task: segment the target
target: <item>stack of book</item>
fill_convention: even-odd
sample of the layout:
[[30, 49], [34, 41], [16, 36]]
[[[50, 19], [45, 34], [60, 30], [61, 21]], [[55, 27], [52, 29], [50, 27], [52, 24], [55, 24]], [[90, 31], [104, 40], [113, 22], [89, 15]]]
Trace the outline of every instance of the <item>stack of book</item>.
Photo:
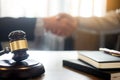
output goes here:
[[120, 80], [120, 57], [115, 56], [108, 54], [103, 51], [78, 51], [78, 59], [74, 60], [63, 60], [63, 66], [65, 66], [69, 67], [73, 69], [77, 69], [76, 70], [85, 72], [96, 76], [102, 78], [106, 80]]

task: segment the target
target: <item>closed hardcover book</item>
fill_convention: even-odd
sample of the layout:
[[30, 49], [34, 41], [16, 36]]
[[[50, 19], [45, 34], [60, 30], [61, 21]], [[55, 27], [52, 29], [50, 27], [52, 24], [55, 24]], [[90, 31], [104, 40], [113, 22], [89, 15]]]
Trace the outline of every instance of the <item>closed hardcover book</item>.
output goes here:
[[87, 64], [82, 61], [78, 60], [63, 60], [63, 66], [64, 66], [74, 69], [78, 71], [81, 71], [86, 73], [91, 74], [97, 77], [100, 77], [101, 79], [108, 80], [120, 80], [120, 69], [116, 70], [118, 69], [112, 70], [114, 69], [108, 70], [101, 70]]
[[78, 51], [78, 59], [79, 59], [85, 62], [86, 63], [87, 63], [99, 69], [115, 69], [120, 68], [120, 57], [117, 57], [106, 53], [102, 51]]

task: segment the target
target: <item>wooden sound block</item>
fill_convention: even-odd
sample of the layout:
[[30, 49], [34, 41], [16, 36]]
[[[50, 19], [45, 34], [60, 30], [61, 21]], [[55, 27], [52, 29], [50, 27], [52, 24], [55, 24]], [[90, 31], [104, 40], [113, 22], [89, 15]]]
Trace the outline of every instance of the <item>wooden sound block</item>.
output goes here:
[[13, 60], [1, 60], [0, 63], [0, 78], [3, 79], [21, 79], [32, 78], [41, 76], [45, 71], [44, 66], [40, 63], [36, 61], [28, 59], [25, 60], [20, 62], [16, 62]]

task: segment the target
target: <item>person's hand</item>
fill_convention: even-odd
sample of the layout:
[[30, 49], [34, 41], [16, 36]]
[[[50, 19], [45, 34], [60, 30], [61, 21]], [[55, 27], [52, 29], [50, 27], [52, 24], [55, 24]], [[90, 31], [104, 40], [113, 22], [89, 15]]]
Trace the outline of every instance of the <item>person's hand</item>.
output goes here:
[[45, 27], [46, 29], [51, 31], [53, 33], [60, 36], [69, 36], [76, 30], [77, 24], [76, 26], [77, 23], [75, 19], [74, 17], [73, 19], [73, 17], [69, 15], [64, 13], [61, 13], [57, 15], [52, 17], [46, 18], [44, 18], [45, 23]]

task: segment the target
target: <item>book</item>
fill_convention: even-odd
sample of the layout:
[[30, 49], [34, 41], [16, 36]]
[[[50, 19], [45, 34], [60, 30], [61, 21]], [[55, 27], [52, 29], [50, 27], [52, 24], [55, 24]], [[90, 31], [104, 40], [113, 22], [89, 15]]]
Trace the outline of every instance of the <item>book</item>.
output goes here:
[[64, 67], [68, 67], [74, 69], [78, 71], [81, 71], [95, 76], [105, 80], [120, 80], [120, 69], [103, 70], [99, 69], [98, 69], [92, 66], [87, 64], [82, 61], [75, 59], [77, 60], [73, 59], [75, 60], [70, 59], [72, 60], [63, 60], [63, 65]]
[[78, 51], [78, 59], [79, 59], [85, 62], [85, 63], [89, 63], [88, 64], [100, 69], [113, 69], [120, 68], [120, 57], [118, 57], [108, 54], [103, 51]]

